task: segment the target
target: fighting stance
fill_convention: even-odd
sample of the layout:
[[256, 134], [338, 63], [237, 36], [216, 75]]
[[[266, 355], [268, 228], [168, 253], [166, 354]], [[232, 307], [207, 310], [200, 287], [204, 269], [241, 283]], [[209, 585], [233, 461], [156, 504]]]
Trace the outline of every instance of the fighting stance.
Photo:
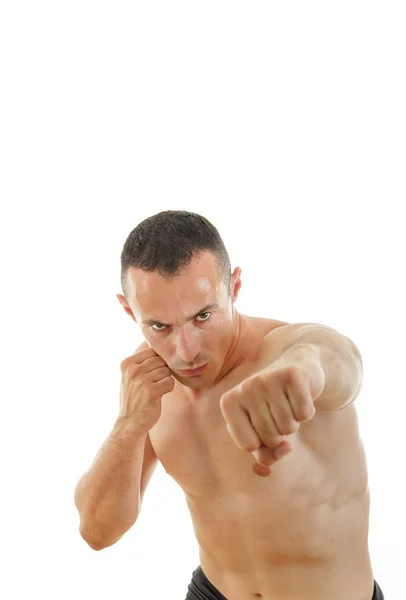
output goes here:
[[[362, 384], [362, 360], [356, 345], [346, 336], [322, 324], [286, 322], [243, 315], [234, 308], [241, 285], [241, 269], [237, 266], [231, 274], [229, 257], [217, 229], [205, 217], [184, 211], [164, 211], [143, 221], [129, 234], [120, 257], [123, 294], [116, 295], [127, 314], [138, 324], [146, 341], [121, 363], [120, 411], [111, 433], [75, 489], [75, 500], [80, 516], [80, 534], [93, 549], [100, 550], [117, 542], [134, 524], [139, 516], [145, 491], [158, 460], [185, 493], [199, 547], [200, 563], [192, 575], [185, 600], [380, 600], [384, 597], [373, 576], [368, 546], [369, 494], [366, 459], [359, 433], [355, 401]], [[272, 277], [265, 263], [264, 277]], [[278, 293], [278, 281], [273, 282], [274, 293]]]

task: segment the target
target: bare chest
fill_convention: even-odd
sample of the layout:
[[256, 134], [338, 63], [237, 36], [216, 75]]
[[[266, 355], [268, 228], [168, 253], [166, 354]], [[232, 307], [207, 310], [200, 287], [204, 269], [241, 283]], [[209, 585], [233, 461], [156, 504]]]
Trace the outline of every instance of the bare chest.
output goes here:
[[[362, 468], [362, 448], [360, 452], [358, 431], [354, 406], [341, 411], [318, 413], [309, 423], [303, 423], [298, 433], [287, 436], [293, 447], [293, 452], [271, 467], [270, 477], [260, 477], [252, 470], [256, 462], [252, 455], [239, 448], [229, 434], [220, 407], [221, 394], [255, 372], [255, 363], [248, 363], [237, 369], [235, 373], [193, 404], [179, 394], [168, 395], [163, 398], [161, 419], [150, 432], [151, 440], [158, 458], [168, 474], [179, 484], [191, 502], [201, 504], [233, 498], [233, 504], [236, 510], [243, 510], [243, 504], [264, 503], [277, 520], [286, 508], [290, 511], [322, 503], [331, 497], [337, 506], [351, 493]], [[314, 439], [317, 449], [306, 442]], [[319, 456], [325, 446], [325, 457]], [[354, 472], [354, 464], [359, 471]]]
[[[240, 449], [229, 435], [220, 407], [222, 393], [252, 373], [253, 365], [248, 364], [236, 372], [234, 376], [193, 405], [174, 395], [167, 395], [163, 401], [161, 419], [150, 432], [151, 441], [158, 458], [166, 471], [184, 491], [199, 545], [212, 556], [216, 547], [216, 561], [236, 570], [240, 567], [241, 550], [271, 560], [282, 560], [286, 557], [320, 556], [338, 551], [340, 536], [347, 540], [349, 529], [355, 537], [367, 526], [367, 512], [368, 504], [366, 462], [359, 436], [354, 407], [332, 413], [318, 413], [295, 434], [287, 436], [293, 447], [293, 452], [271, 467], [271, 476], [261, 478], [252, 470], [255, 460], [252, 455]], [[317, 448], [312, 448], [305, 440], [314, 438]], [[326, 542], [327, 523], [329, 523], [329, 542]], [[324, 445], [325, 454], [319, 454]]]
[[211, 501], [215, 497], [229, 497], [245, 499], [264, 498], [269, 506], [274, 503], [279, 504], [292, 496], [294, 490], [296, 502], [303, 500], [303, 495], [313, 493], [317, 489], [323, 473], [314, 455], [296, 433], [287, 437], [293, 446], [293, 452], [271, 468], [271, 474], [268, 478], [259, 477], [252, 469], [256, 462], [253, 456], [237, 446], [229, 434], [220, 407], [221, 396], [228, 389], [250, 374], [250, 370], [247, 366], [240, 373], [241, 378], [234, 378], [227, 387], [221, 386], [200, 400], [198, 404], [192, 406], [183, 399], [175, 396], [168, 396], [163, 404], [160, 421], [150, 432], [150, 437], [158, 458], [168, 474], [179, 484], [187, 496], [197, 502]]

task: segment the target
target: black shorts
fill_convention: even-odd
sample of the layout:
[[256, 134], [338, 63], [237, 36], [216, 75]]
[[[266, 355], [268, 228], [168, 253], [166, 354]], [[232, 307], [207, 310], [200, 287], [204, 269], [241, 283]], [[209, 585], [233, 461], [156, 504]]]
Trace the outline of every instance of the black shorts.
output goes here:
[[[192, 579], [188, 587], [188, 591], [185, 600], [227, 600], [227, 598], [216, 589], [206, 577], [200, 565], [199, 565], [195, 571], [193, 572]], [[375, 584], [373, 596], [371, 600], [384, 600], [384, 594], [375, 580]]]

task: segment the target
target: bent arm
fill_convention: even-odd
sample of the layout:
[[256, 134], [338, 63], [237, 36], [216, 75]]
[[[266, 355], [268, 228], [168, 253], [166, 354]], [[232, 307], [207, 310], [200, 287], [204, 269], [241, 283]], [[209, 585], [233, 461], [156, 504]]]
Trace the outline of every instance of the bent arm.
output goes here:
[[80, 515], [80, 533], [84, 540], [95, 550], [99, 550], [113, 544], [121, 538], [135, 522], [138, 517], [141, 505], [140, 490], [145, 442], [148, 432], [140, 431], [134, 424], [118, 420], [109, 436], [101, 448], [89, 470], [80, 479], [75, 489], [74, 497], [75, 503]]

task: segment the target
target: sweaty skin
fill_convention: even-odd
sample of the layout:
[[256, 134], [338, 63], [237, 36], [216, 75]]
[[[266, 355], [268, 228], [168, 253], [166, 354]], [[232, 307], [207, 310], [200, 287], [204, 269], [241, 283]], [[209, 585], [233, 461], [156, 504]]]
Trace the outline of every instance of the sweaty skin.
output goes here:
[[[130, 317], [139, 324], [146, 341], [141, 349], [151, 347], [166, 361], [175, 380], [174, 390], [163, 396], [161, 417], [149, 434], [155, 454], [167, 472], [184, 491], [200, 552], [200, 564], [207, 578], [229, 600], [371, 600], [373, 595], [374, 581], [368, 547], [369, 495], [366, 458], [359, 432], [356, 408], [354, 403], [339, 411], [317, 411], [311, 421], [303, 422], [297, 432], [286, 437], [294, 449], [265, 472], [251, 454], [239, 448], [228, 433], [220, 406], [221, 395], [255, 372], [263, 359], [264, 340], [272, 330], [289, 323], [270, 319], [251, 317], [238, 313], [234, 306], [241, 284], [241, 270], [238, 266], [231, 275], [231, 302], [218, 278], [213, 255], [205, 253], [195, 260], [188, 271], [173, 279], [162, 278], [157, 272], [146, 273], [138, 269], [132, 271], [129, 279], [130, 305], [122, 295], [118, 299]], [[178, 370], [195, 368], [209, 362], [208, 368], [200, 376], [184, 377]], [[217, 307], [193, 320], [186, 319], [210, 303], [218, 303]], [[159, 321], [163, 325], [153, 326], [150, 321]]]

